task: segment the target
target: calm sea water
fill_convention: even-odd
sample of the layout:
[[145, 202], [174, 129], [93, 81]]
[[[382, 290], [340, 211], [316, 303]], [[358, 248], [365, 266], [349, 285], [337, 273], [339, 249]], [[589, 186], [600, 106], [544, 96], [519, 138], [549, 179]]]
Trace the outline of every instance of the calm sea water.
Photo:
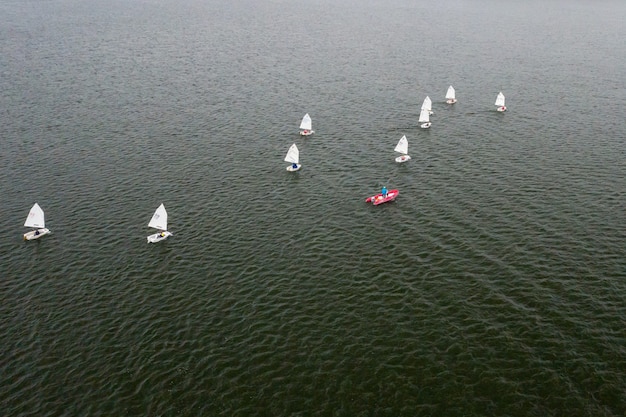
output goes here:
[[[626, 4], [622, 1], [300, 1], [145, 0], [141, 1], [0, 0], [0, 174], [3, 179], [0, 224], [0, 410], [9, 416], [624, 416], [626, 412], [626, 160], [625, 144]], [[32, 242], [22, 242], [23, 222], [34, 201], [42, 206], [51, 235]], [[168, 208], [171, 238], [158, 245], [146, 244], [149, 217], [161, 202]], [[372, 208], [363, 201], [384, 185], [402, 192], [396, 202]], [[303, 170], [287, 173], [283, 159], [291, 143], [299, 145]], [[419, 107], [427, 94], [433, 99], [432, 129], [418, 127]], [[402, 135], [408, 136], [411, 162], [398, 165], [393, 149]], [[307, 112], [312, 116], [316, 135], [305, 139], [298, 135], [299, 120]], [[493, 101], [500, 90], [507, 96], [508, 113], [496, 113]], [[450, 83], [456, 88], [458, 104], [446, 106], [444, 96]]]

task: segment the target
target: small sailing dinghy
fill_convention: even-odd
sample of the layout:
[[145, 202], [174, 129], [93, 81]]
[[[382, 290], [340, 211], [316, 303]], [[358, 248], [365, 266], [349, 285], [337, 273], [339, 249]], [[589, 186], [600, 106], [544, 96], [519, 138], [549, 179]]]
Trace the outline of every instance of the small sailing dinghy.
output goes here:
[[455, 97], [455, 89], [452, 87], [454, 86], [449, 86], [449, 87], [446, 94], [446, 103], [449, 104], [455, 104], [457, 101]]
[[292, 172], [298, 171], [301, 167], [299, 163], [299, 151], [295, 143], [289, 148], [289, 149], [284, 161], [292, 163], [292, 165], [287, 167], [286, 166], [286, 170]]
[[402, 154], [402, 155], [394, 159], [398, 163], [402, 163], [410, 160], [411, 158], [408, 154], [408, 141], [405, 135], [403, 135], [403, 136], [399, 141], [394, 150], [396, 152], [398, 152]]
[[24, 240], [32, 240], [37, 239], [45, 235], [51, 233], [49, 229], [45, 228], [44, 212], [36, 202], [31, 209], [24, 224], [25, 228], [26, 227], [36, 228], [28, 232], [23, 235]]
[[498, 92], [500, 93], [498, 94], [495, 102], [495, 106], [497, 106], [497, 111], [499, 112], [503, 112], [507, 110], [506, 106], [505, 105], [505, 97], [502, 92]]
[[312, 130], [312, 120], [309, 114], [307, 112], [303, 118], [300, 125], [300, 135], [303, 136], [308, 136], [313, 134], [315, 130]]
[[393, 201], [399, 194], [399, 190], [395, 189], [387, 191], [385, 188], [386, 196], [382, 193], [369, 197], [364, 201], [367, 203], [371, 203], [376, 206], [388, 202]]
[[429, 112], [426, 108], [422, 108], [419, 118], [418, 122], [421, 123], [420, 126], [423, 129], [427, 129], [431, 127], [431, 123], [429, 120]]
[[147, 235], [147, 239], [148, 243], [156, 243], [166, 239], [168, 237], [173, 235], [171, 232], [167, 231], [168, 215], [166, 209], [162, 203], [156, 210], [153, 216], [148, 225], [149, 227], [154, 228], [161, 232], [148, 236]]
[[432, 110], [432, 100], [428, 97], [430, 96], [426, 96], [421, 108], [427, 110], [430, 116], [431, 115], [435, 113]]

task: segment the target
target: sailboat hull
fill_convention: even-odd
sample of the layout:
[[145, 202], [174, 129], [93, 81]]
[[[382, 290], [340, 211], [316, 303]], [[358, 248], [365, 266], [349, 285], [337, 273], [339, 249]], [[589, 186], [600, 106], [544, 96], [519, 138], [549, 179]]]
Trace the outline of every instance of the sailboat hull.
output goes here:
[[498, 113], [499, 112], [503, 112], [507, 110], [506, 106], [501, 106], [497, 108]]
[[40, 238], [45, 235], [50, 233], [50, 230], [46, 228], [42, 228], [34, 230], [33, 230], [24, 234], [24, 240], [32, 240]]
[[386, 197], [385, 196], [384, 198], [382, 194], [379, 194], [369, 197], [364, 201], [367, 203], [371, 203], [374, 205], [378, 205], [395, 200], [395, 198], [399, 195], [399, 191], [396, 189], [393, 190], [389, 190]]
[[403, 163], [408, 161], [412, 158], [408, 155], [403, 155], [396, 158], [395, 159], [396, 162], [399, 163]]
[[449, 99], [445, 102], [448, 104], [454, 104], [458, 101], [455, 99]]
[[427, 129], [431, 127], [431, 122], [427, 122], [422, 124], [419, 126], [423, 129]]
[[300, 170], [302, 166], [300, 164], [296, 164], [298, 165], [294, 168], [291, 164], [291, 166], [286, 167], [286, 170], [290, 172], [294, 172]]
[[164, 240], [173, 235], [171, 232], [167, 231], [163, 231], [149, 236], [147, 236], [147, 242], [150, 243], [157, 243]]
[[301, 136], [309, 136], [313, 134], [314, 132], [314, 130], [301, 130], [300, 133]]

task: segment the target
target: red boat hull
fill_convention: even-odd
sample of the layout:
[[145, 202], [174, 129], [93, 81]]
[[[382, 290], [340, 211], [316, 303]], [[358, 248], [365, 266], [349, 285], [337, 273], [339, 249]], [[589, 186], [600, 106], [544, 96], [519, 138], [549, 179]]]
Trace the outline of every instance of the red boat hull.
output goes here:
[[382, 194], [378, 194], [367, 198], [365, 203], [372, 203], [373, 205], [377, 205], [392, 201], [399, 195], [399, 191], [396, 189], [392, 190], [389, 190], [386, 197], [383, 197]]

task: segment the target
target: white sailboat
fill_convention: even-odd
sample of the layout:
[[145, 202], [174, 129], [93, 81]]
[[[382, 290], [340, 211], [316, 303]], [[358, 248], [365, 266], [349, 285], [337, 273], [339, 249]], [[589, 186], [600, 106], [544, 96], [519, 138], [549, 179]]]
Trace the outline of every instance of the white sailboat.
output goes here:
[[507, 110], [506, 106], [505, 105], [505, 97], [502, 92], [498, 92], [500, 93], [498, 94], [495, 102], [495, 106], [497, 106], [497, 111], [499, 112], [503, 112]]
[[45, 228], [45, 223], [44, 212], [36, 202], [31, 209], [24, 224], [25, 228], [26, 227], [36, 228], [28, 232], [23, 235], [24, 240], [30, 240], [37, 239], [51, 232], [49, 229]]
[[309, 114], [307, 112], [303, 118], [300, 125], [300, 135], [304, 136], [308, 136], [313, 134], [315, 130], [312, 130], [312, 120]]
[[167, 231], [168, 215], [166, 209], [162, 203], [156, 210], [147, 227], [155, 228], [161, 232], [148, 236], [147, 239], [148, 243], [156, 243], [166, 239], [168, 237], [173, 235], [171, 232]]
[[446, 94], [446, 99], [447, 99], [446, 103], [449, 104], [455, 104], [457, 101], [455, 97], [455, 89], [452, 87], [454, 86], [449, 86], [449, 87]]
[[427, 129], [431, 127], [431, 123], [429, 120], [429, 112], [426, 108], [422, 108], [419, 118], [420, 127], [423, 129]]
[[431, 115], [435, 112], [432, 111], [432, 101], [429, 97], [427, 95], [422, 105], [421, 109], [425, 109], [428, 111], [429, 115]]
[[289, 149], [284, 161], [292, 163], [293, 164], [287, 167], [286, 166], [286, 170], [292, 172], [297, 171], [302, 167], [299, 163], [299, 151], [295, 143], [289, 148]]
[[396, 152], [398, 152], [402, 154], [401, 156], [395, 158], [396, 163], [402, 163], [410, 160], [411, 158], [408, 154], [408, 141], [405, 135], [403, 135], [403, 136], [399, 141], [394, 150]]

